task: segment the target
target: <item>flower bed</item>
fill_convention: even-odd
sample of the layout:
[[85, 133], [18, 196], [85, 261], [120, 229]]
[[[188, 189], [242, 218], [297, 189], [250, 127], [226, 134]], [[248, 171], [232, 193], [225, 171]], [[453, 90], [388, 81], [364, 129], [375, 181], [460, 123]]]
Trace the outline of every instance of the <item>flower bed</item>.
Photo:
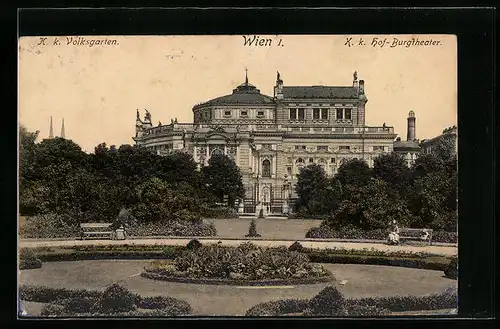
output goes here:
[[316, 264], [311, 264], [305, 254], [289, 250], [285, 248], [260, 248], [248, 243], [244, 243], [236, 248], [230, 248], [217, 245], [209, 246], [202, 246], [194, 250], [186, 251], [172, 262], [168, 261], [154, 261], [144, 269], [143, 276], [154, 279], [187, 282], [196, 282], [208, 284], [228, 284], [232, 281], [236, 284], [279, 284], [307, 282], [308, 283], [329, 281], [334, 279], [331, 273], [321, 266]]
[[51, 317], [65, 317], [106, 316], [120, 317], [127, 316], [174, 316], [187, 315], [191, 313], [191, 307], [187, 302], [166, 296], [142, 297], [117, 284], [113, 284], [103, 291], [87, 290], [74, 290], [36, 286], [20, 286], [19, 291], [20, 300], [36, 302], [49, 303], [42, 308], [41, 315]]
[[[388, 231], [383, 229], [372, 230], [366, 231], [358, 229], [346, 228], [345, 229], [333, 230], [326, 226], [322, 226], [318, 227], [313, 227], [307, 231], [305, 237], [315, 239], [343, 239], [366, 240], [387, 240], [388, 236]], [[449, 243], [457, 243], [458, 239], [458, 234], [455, 232], [437, 231], [433, 231], [432, 238], [432, 242]]]
[[246, 312], [246, 316], [281, 316], [292, 313], [305, 316], [380, 316], [389, 315], [394, 312], [435, 310], [453, 308], [457, 308], [457, 293], [455, 289], [451, 288], [447, 289], [443, 293], [420, 297], [412, 296], [379, 297], [371, 298], [347, 299], [338, 291], [336, 287], [327, 287], [309, 300], [288, 299], [268, 302], [255, 305]]

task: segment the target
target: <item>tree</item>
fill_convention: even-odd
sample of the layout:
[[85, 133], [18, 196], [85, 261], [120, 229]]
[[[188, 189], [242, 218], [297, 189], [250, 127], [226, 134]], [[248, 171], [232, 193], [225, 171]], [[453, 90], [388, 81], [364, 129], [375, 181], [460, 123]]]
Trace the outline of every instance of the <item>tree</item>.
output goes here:
[[86, 166], [87, 158], [87, 154], [83, 151], [79, 145], [68, 139], [57, 137], [52, 139], [45, 139], [38, 144], [33, 159], [33, 169], [36, 174], [41, 174], [40, 178], [44, 179], [43, 173], [45, 168], [52, 165], [55, 169], [59, 166], [68, 168], [69, 169], [74, 169]]
[[339, 168], [336, 177], [342, 185], [348, 185], [363, 186], [367, 184], [370, 180], [372, 176], [372, 171], [364, 160], [353, 159], [343, 163]]
[[19, 130], [19, 186], [20, 208], [20, 213], [24, 215], [27, 214], [33, 214], [37, 206], [33, 202], [33, 191], [28, 191], [34, 180], [34, 174], [33, 161], [37, 146], [36, 142], [39, 132], [30, 132], [22, 125], [20, 125]]
[[380, 179], [371, 179], [367, 185], [360, 187], [349, 185], [345, 187], [346, 191], [346, 198], [341, 202], [337, 211], [327, 220], [327, 224], [334, 229], [351, 226], [367, 230], [374, 229], [386, 228], [389, 222], [394, 220], [407, 226], [411, 219], [411, 215], [404, 202], [390, 191], [390, 187], [388, 183]]
[[174, 151], [160, 158], [159, 165], [159, 177], [171, 183], [187, 182], [192, 185], [197, 184], [198, 177], [198, 173], [196, 169], [197, 165], [192, 156], [185, 152], [178, 151]]
[[424, 176], [430, 173], [437, 172], [444, 169], [445, 165], [443, 161], [438, 157], [434, 154], [421, 154], [415, 161], [412, 167], [413, 175], [414, 179]]
[[297, 176], [297, 182], [295, 188], [298, 198], [296, 202], [297, 212], [304, 212], [310, 215], [317, 213], [318, 197], [321, 193], [320, 191], [325, 191], [328, 185], [328, 180], [325, 171], [321, 166], [314, 164], [300, 169], [299, 173]]
[[456, 155], [456, 143], [455, 134], [446, 134], [448, 135], [443, 135], [436, 143], [436, 144], [433, 148], [433, 153], [444, 162], [445, 162]]
[[153, 177], [143, 183], [139, 184], [136, 189], [138, 197], [138, 202], [132, 208], [132, 213], [137, 220], [141, 222], [178, 222], [180, 221], [199, 222], [201, 217], [200, 205], [196, 199], [191, 195], [192, 187], [186, 184], [179, 185], [175, 189], [168, 183], [158, 178]]
[[381, 179], [386, 182], [394, 186], [400, 186], [405, 183], [406, 183], [409, 177], [409, 169], [403, 157], [397, 153], [394, 152], [380, 155], [374, 159], [374, 165], [373, 169], [374, 177]]
[[206, 186], [207, 190], [219, 200], [219, 202], [223, 202], [225, 196], [227, 196], [228, 206], [233, 207], [236, 200], [244, 197], [244, 190], [241, 173], [234, 160], [225, 155], [212, 155], [208, 162], [208, 166], [202, 168], [202, 183]]

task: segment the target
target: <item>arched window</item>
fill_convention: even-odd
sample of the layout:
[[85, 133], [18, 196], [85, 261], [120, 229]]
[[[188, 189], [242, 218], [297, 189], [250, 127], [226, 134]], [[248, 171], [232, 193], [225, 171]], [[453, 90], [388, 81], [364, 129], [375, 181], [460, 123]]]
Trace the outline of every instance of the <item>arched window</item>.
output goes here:
[[269, 160], [264, 160], [262, 163], [262, 177], [271, 177], [271, 164]]

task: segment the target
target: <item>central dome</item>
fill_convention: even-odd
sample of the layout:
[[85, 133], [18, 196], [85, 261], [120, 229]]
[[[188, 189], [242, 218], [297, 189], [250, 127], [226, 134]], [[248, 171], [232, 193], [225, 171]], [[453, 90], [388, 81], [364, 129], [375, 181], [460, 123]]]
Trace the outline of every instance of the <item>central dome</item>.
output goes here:
[[204, 103], [200, 104], [197, 107], [203, 106], [202, 107], [214, 105], [222, 105], [226, 104], [230, 105], [239, 104], [245, 105], [264, 104], [270, 104], [274, 103], [274, 99], [271, 97], [260, 93], [260, 90], [255, 86], [249, 83], [246, 78], [246, 81], [238, 86], [233, 90], [232, 94], [219, 97], [215, 98]]

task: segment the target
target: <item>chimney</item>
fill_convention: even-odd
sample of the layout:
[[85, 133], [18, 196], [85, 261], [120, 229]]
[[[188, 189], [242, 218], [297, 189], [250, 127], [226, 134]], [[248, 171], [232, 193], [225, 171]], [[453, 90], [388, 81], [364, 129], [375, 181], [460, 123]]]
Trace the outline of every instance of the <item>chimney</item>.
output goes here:
[[416, 122], [415, 113], [412, 111], [410, 111], [408, 115], [407, 122], [407, 141], [414, 141], [416, 138]]
[[61, 138], [65, 138], [65, 130], [64, 121], [64, 117], [62, 120], [61, 132], [60, 136]]
[[49, 136], [50, 140], [51, 139], [54, 137], [53, 134], [53, 126], [52, 117], [51, 115], [50, 120]]
[[364, 80], [360, 80], [359, 83], [359, 94], [364, 94]]

